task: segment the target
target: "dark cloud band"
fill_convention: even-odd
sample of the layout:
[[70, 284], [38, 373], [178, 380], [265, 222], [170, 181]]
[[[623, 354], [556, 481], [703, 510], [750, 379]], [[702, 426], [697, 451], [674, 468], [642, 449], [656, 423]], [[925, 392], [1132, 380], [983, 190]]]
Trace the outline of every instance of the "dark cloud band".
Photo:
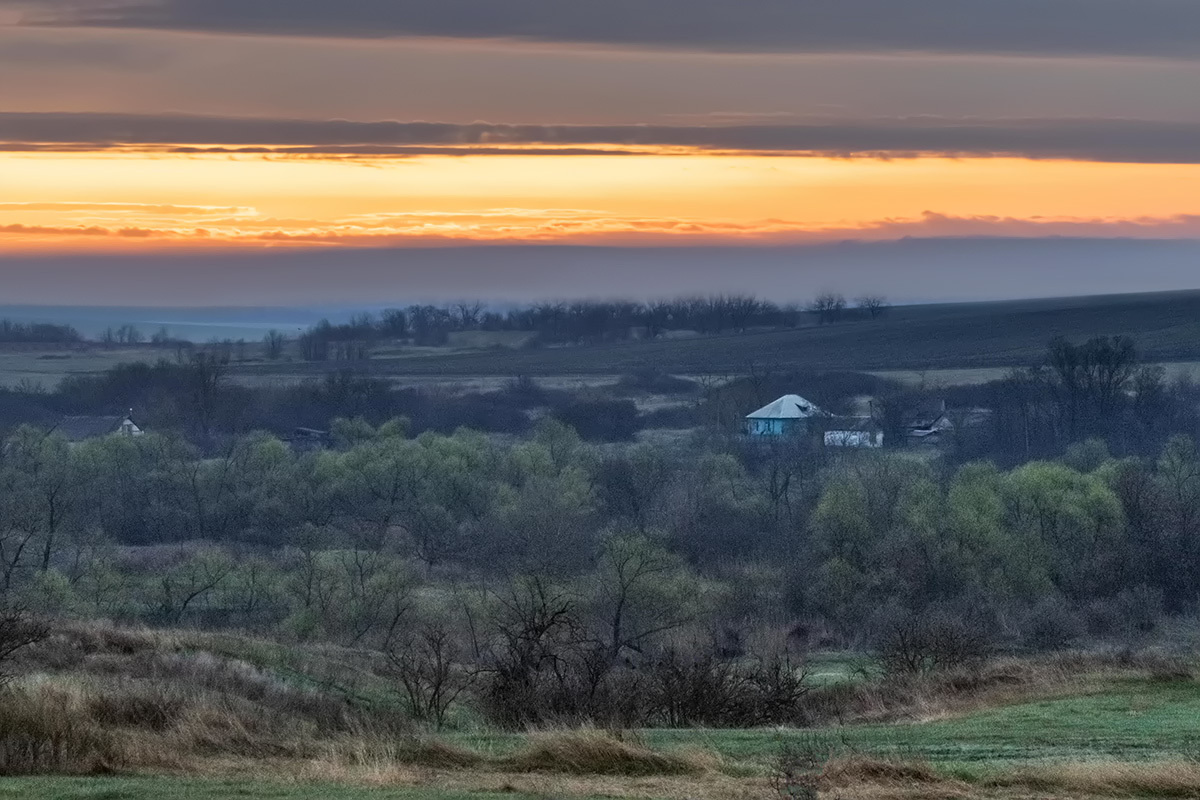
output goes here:
[[455, 148], [477, 148], [478, 152], [511, 154], [523, 147], [538, 148], [536, 154], [591, 154], [603, 147], [678, 148], [770, 154], [815, 153], [824, 155], [898, 157], [923, 154], [966, 156], [1015, 156], [1031, 158], [1142, 163], [1200, 163], [1200, 123], [1100, 119], [1036, 120], [996, 120], [924, 118], [780, 125], [680, 126], [632, 125], [587, 126], [565, 125], [454, 124], [422, 122], [369, 122], [107, 114], [42, 113], [0, 113], [0, 147], [9, 150], [86, 150], [120, 145], [155, 147], [183, 151], [210, 148], [249, 148], [255, 151], [310, 155], [396, 156], [452, 153]]
[[0, 4], [27, 8], [29, 21], [53, 24], [371, 38], [404, 36], [493, 37], [619, 45], [739, 51], [794, 52], [879, 51], [1176, 57], [1200, 57], [1200, 4], [1192, 0], [791, 0], [395, 0], [0, 0]]

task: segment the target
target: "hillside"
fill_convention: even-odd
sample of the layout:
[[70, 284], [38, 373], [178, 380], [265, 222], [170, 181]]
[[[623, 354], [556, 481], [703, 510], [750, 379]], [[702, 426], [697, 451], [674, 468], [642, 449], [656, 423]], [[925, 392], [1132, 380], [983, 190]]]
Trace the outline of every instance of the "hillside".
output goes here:
[[[1200, 359], [1200, 291], [897, 307], [881, 320], [690, 338], [520, 350], [434, 351], [379, 357], [355, 366], [379, 375], [397, 376], [622, 374], [649, 367], [675, 374], [743, 373], [752, 364], [781, 368], [867, 371], [1022, 367], [1036, 362], [1050, 339], [1059, 334], [1077, 340], [1099, 335], [1128, 335], [1135, 338], [1145, 361], [1174, 362]], [[317, 375], [345, 364], [327, 363], [257, 364], [237, 368], [242, 375], [284, 376]]]
[[472, 725], [435, 735], [398, 716], [391, 690], [366, 651], [283, 643], [233, 635], [73, 623], [30, 652], [0, 714], [0, 798], [212, 798], [240, 796], [304, 800], [316, 798], [434, 800], [561, 797], [588, 800], [599, 797], [674, 800], [701, 796], [728, 800], [818, 796], [800, 792], [810, 786], [822, 797], [973, 798], [1195, 796], [1200, 777], [1193, 755], [1200, 695], [1190, 662], [1159, 654], [1068, 653], [1023, 660], [1000, 659], [980, 672], [918, 678], [901, 685], [860, 681], [850, 676], [812, 694], [812, 708], [843, 708], [841, 723], [804, 729], [603, 731], [589, 728], [510, 733]]

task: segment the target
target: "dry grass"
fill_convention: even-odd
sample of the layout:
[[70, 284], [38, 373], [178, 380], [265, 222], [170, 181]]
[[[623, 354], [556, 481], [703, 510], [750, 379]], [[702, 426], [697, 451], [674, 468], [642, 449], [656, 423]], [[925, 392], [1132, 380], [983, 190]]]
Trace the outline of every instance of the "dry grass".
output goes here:
[[1189, 761], [1141, 762], [1104, 762], [1049, 765], [1026, 768], [991, 779], [987, 785], [1001, 787], [1016, 787], [1045, 792], [1065, 792], [1096, 796], [1173, 797], [1200, 797], [1200, 763]]
[[0, 775], [55, 774], [103, 774], [124, 767], [132, 754], [112, 733], [94, 722], [87, 712], [87, 697], [69, 687], [41, 682], [7, 687], [0, 697]]
[[502, 768], [517, 772], [561, 772], [577, 774], [638, 776], [655, 775], [697, 775], [716, 771], [720, 766], [720, 759], [715, 754], [702, 750], [666, 752], [652, 750], [633, 737], [595, 729], [584, 728], [531, 733], [526, 748], [497, 762]]
[[826, 763], [819, 777], [820, 785], [831, 787], [842, 787], [860, 784], [946, 784], [950, 781], [928, 764], [920, 761], [903, 761], [884, 759], [863, 755], [854, 755], [832, 759]]

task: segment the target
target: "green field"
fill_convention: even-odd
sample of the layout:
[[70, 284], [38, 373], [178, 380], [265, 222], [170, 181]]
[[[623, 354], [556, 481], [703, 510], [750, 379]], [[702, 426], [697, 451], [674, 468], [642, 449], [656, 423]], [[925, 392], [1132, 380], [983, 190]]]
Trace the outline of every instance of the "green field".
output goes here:
[[[982, 775], [995, 770], [1048, 762], [1172, 760], [1200, 757], [1200, 682], [1127, 678], [1113, 681], [1084, 694], [1005, 705], [930, 721], [857, 725], [811, 730], [658, 730], [641, 732], [646, 742], [657, 749], [701, 747], [717, 752], [729, 762], [753, 769], [766, 769], [787, 742], [815, 744], [832, 752], [855, 752], [922, 760], [958, 774]], [[515, 750], [525, 741], [522, 735], [486, 733], [452, 735], [452, 742], [483, 753], [499, 755]]]
[[[397, 350], [356, 366], [382, 376], [484, 376], [619, 375], [650, 367], [669, 373], [707, 375], [744, 373], [750, 366], [822, 370], [851, 370], [918, 373], [951, 370], [1000, 370], [1039, 362], [1048, 341], [1059, 334], [1077, 340], [1099, 335], [1129, 335], [1136, 339], [1144, 360], [1155, 362], [1190, 362], [1200, 360], [1200, 291], [1172, 293], [897, 307], [881, 320], [709, 336], [564, 347], [475, 351], [423, 349], [411, 351]], [[321, 374], [339, 364], [290, 362], [245, 364], [237, 369], [242, 375], [292, 377]]]

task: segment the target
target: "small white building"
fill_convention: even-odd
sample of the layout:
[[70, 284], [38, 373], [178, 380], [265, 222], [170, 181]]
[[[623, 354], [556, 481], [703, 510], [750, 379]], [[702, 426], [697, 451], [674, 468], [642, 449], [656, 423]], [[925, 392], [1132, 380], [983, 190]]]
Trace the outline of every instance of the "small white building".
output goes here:
[[824, 446], [829, 447], [856, 448], [882, 448], [884, 441], [884, 434], [882, 429], [870, 416], [833, 419], [824, 434]]
[[815, 405], [798, 395], [790, 394], [781, 397], [764, 407], [746, 416], [746, 433], [751, 436], [785, 436], [806, 434], [811, 430], [813, 420], [828, 416]]

